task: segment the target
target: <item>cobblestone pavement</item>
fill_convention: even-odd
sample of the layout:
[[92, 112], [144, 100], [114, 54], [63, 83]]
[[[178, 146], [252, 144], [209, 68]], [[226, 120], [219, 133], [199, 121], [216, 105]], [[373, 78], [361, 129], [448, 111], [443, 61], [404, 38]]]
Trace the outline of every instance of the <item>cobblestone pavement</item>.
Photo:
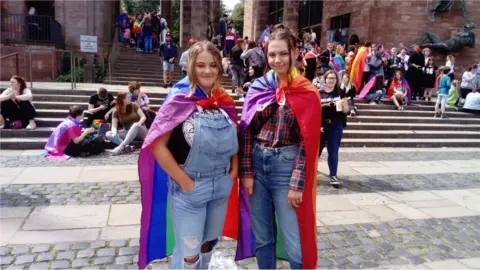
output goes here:
[[[84, 183], [42, 184], [21, 184], [1, 185], [0, 207], [21, 206], [56, 205], [79, 205], [140, 203], [140, 185], [138, 181], [120, 182]], [[446, 190], [476, 188], [480, 187], [480, 173], [473, 173], [469, 174], [443, 174], [413, 175], [349, 176], [344, 177], [344, 184], [342, 189], [336, 189], [329, 185], [325, 175], [319, 173], [317, 188], [317, 194], [340, 194], [407, 191], [424, 190]]]
[[[319, 250], [319, 267], [347, 269], [368, 268], [383, 266], [416, 265], [428, 262], [455, 259], [480, 257], [480, 216], [458, 218], [415, 220], [401, 220], [383, 223], [369, 224], [338, 225], [334, 226], [318, 227], [317, 241]], [[138, 239], [125, 239], [121, 240], [68, 243], [62, 244], [20, 245], [0, 247], [0, 263], [2, 268], [29, 269], [87, 268], [92, 269], [136, 269], [136, 263], [138, 259]], [[235, 252], [235, 242], [223, 239], [218, 246], [218, 251], [226, 258], [233, 259]], [[256, 268], [255, 260], [248, 259], [236, 263], [240, 268], [247, 269]], [[166, 267], [167, 261], [155, 262], [149, 267], [157, 269]], [[289, 264], [279, 263], [278, 268], [287, 268]]]
[[[137, 152], [118, 156], [112, 156], [107, 152], [100, 155], [86, 158], [73, 158], [61, 162], [49, 160], [39, 156], [0, 156], [0, 167], [52, 167], [75, 166], [87, 166], [110, 165], [136, 164], [138, 161], [138, 150]], [[480, 159], [480, 151], [463, 152], [452, 151], [450, 152], [363, 152], [339, 152], [339, 158], [340, 162], [345, 161], [380, 161], [384, 160], [393, 161], [423, 161], [446, 160], [457, 160]], [[323, 161], [327, 160], [327, 154], [325, 150], [321, 157]]]

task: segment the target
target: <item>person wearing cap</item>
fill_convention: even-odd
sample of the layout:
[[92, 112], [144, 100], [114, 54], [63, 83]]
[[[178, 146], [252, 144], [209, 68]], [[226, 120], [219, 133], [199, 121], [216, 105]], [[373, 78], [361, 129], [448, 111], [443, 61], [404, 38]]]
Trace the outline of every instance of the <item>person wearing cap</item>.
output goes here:
[[[180, 67], [181, 65], [182, 73], [182, 78], [185, 78], [187, 75], [188, 62], [189, 54], [189, 50], [186, 50], [186, 51], [182, 53], [179, 63]], [[188, 46], [189, 48], [197, 42], [195, 39], [190, 39], [188, 42]]]
[[121, 15], [119, 15], [116, 19], [115, 24], [119, 26], [120, 26], [120, 40], [123, 44], [124, 40], [124, 34], [125, 30], [129, 28], [129, 22], [128, 13], [126, 9], [124, 9]]
[[178, 57], [177, 46], [172, 42], [172, 38], [170, 34], [171, 33], [167, 33], [166, 38], [166, 43], [162, 44], [159, 52], [160, 58], [163, 63], [163, 70], [164, 88], [171, 87], [173, 84], [173, 75], [175, 59]]

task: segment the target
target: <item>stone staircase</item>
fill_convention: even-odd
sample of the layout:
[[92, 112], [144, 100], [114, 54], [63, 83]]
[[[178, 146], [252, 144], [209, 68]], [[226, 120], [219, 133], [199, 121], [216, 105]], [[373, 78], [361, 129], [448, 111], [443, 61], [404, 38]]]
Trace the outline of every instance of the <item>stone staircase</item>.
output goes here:
[[[111, 84], [126, 85], [130, 82], [135, 81], [140, 81], [145, 86], [156, 86], [160, 87], [163, 86], [163, 73], [162, 64], [156, 51], [152, 54], [146, 54], [141, 52], [137, 52], [132, 48], [121, 47], [119, 57], [112, 71], [111, 81], [109, 76], [107, 76], [107, 80], [104, 81], [105, 84]], [[182, 79], [181, 68], [178, 64], [181, 54], [186, 49], [182, 48], [179, 48], [179, 53], [177, 58], [175, 61], [175, 68], [173, 78], [174, 83]], [[231, 77], [223, 77], [222, 79], [223, 85], [230, 90], [231, 84]]]
[[[396, 111], [391, 103], [380, 105], [369, 105], [363, 100], [357, 100], [356, 104], [359, 110], [359, 115], [355, 117], [348, 117], [348, 126], [344, 132], [342, 147], [480, 147], [480, 117], [472, 114], [451, 111], [447, 112], [450, 119], [433, 119], [434, 104], [421, 101], [413, 102], [413, 105], [406, 107], [405, 111]], [[63, 90], [33, 89], [34, 98], [33, 102], [37, 110], [37, 116], [36, 121], [38, 128], [31, 131], [23, 130], [0, 130], [0, 149], [42, 149], [52, 131], [67, 115], [68, 107], [72, 105], [82, 105], [86, 110], [89, 97], [95, 91], [81, 90]], [[165, 97], [166, 93], [148, 93], [152, 108], [158, 110]], [[244, 102], [238, 100], [238, 97], [234, 96], [239, 115]]]

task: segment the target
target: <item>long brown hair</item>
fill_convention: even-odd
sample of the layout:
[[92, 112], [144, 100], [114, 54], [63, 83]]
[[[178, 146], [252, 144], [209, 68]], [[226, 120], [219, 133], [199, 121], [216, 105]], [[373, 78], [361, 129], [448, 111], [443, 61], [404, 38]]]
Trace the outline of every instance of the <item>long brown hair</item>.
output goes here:
[[15, 79], [20, 85], [20, 89], [19, 94], [22, 95], [23, 95], [24, 89], [26, 89], [26, 82], [24, 78], [17, 75], [15, 75], [11, 77], [11, 79]]
[[384, 76], [380, 74], [379, 74], [375, 76], [375, 85], [374, 83], [375, 90], [379, 90], [380, 88], [380, 90], [384, 88]]
[[[288, 28], [283, 25], [276, 25], [273, 32], [269, 36], [268, 40], [265, 47], [266, 67], [265, 65], [264, 75], [265, 81], [268, 81], [266, 77], [267, 73], [271, 68], [268, 62], [268, 49], [270, 41], [279, 41], [281, 40], [286, 42], [288, 47], [289, 55], [289, 68], [288, 72], [290, 72], [292, 68], [295, 68], [295, 66], [291, 56], [295, 54], [296, 44], [296, 38], [292, 31]], [[287, 76], [288, 80], [288, 86], [291, 82], [289, 76]]]
[[117, 114], [117, 118], [120, 120], [122, 120], [126, 114], [130, 114], [133, 108], [132, 108], [131, 104], [125, 105], [125, 101], [128, 95], [127, 92], [119, 92], [116, 97], [116, 103], [115, 107]]

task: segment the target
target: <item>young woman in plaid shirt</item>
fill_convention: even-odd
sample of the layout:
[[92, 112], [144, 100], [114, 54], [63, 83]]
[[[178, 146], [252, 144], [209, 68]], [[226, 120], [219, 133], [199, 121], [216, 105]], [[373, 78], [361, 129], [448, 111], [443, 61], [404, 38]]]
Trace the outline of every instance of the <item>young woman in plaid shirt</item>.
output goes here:
[[[306, 79], [297, 73], [295, 66], [295, 36], [287, 29], [276, 29], [269, 37], [266, 47], [267, 67], [273, 69], [264, 76], [257, 79], [250, 88], [244, 104], [240, 129], [240, 165], [239, 176], [243, 187], [242, 194], [247, 194], [251, 220], [250, 224], [241, 224], [241, 234], [251, 227], [255, 237], [255, 248], [253, 252], [260, 269], [276, 269], [276, 250], [281, 251], [276, 245], [277, 240], [275, 227], [277, 222], [288, 261], [292, 269], [316, 268], [315, 205], [314, 197], [318, 155], [321, 117], [320, 103], [318, 90]], [[242, 246], [242, 235], [239, 235], [239, 255], [252, 246]], [[242, 199], [240, 208], [242, 211]]]

